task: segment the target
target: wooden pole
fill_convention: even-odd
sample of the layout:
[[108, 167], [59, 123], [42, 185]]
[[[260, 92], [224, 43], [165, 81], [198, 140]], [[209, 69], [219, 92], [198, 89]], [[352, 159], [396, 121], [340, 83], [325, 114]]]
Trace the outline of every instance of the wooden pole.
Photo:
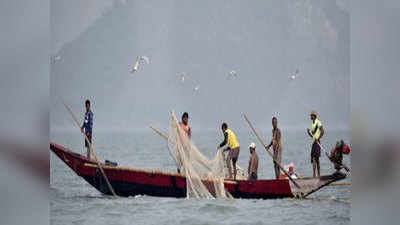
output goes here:
[[332, 183], [327, 186], [349, 186], [352, 184], [349, 182], [343, 182], [341, 183]]
[[161, 131], [158, 130], [152, 126], [149, 127], [154, 131], [154, 132], [158, 134], [165, 139], [169, 140], [168, 139], [169, 137], [161, 132]]
[[[170, 138], [167, 135], [163, 134], [163, 133], [152, 126], [149, 127], [154, 131], [154, 132], [158, 134], [165, 139], [167, 140]], [[174, 160], [177, 167], [178, 168], [179, 168], [178, 163], [175, 158], [171, 152], [169, 148], [168, 149], [168, 150], [171, 156]], [[203, 166], [207, 167], [208, 169], [212, 169], [207, 166], [208, 165], [203, 164]]]
[[[81, 132], [84, 136], [89, 146], [90, 153], [92, 154], [94, 158], [96, 163], [100, 170], [106, 182], [109, 189], [115, 198], [117, 196], [108, 179], [100, 163], [99, 162], [95, 153], [93, 150], [92, 144], [84, 132]], [[79, 122], [75, 116], [72, 110], [64, 103], [63, 103], [66, 109], [68, 110], [79, 129], [81, 129]]]
[[[168, 140], [169, 137], [161, 132], [161, 131], [158, 130], [152, 126], [149, 127], [156, 133], [165, 139]], [[168, 152], [169, 152], [171, 157], [173, 158], [175, 163], [177, 167], [178, 168], [179, 168], [178, 164], [175, 158], [171, 152], [170, 151], [168, 147]]]
[[256, 131], [247, 117], [245, 113], [244, 116], [244, 117], [247, 122], [255, 135], [260, 142], [264, 147], [265, 149], [272, 158], [273, 160], [285, 174], [294, 185], [298, 188], [300, 188], [300, 187], [291, 177], [288, 173], [282, 166], [273, 156], [271, 152], [269, 152], [266, 146], [266, 145]]

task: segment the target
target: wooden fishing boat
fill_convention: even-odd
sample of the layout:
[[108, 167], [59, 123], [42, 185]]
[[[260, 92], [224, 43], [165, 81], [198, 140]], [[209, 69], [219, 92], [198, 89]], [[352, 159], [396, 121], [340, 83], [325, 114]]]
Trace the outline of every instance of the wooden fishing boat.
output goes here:
[[[101, 163], [103, 169], [115, 192], [119, 196], [126, 196], [145, 195], [163, 197], [186, 197], [186, 178], [180, 174], [153, 170], [146, 170], [123, 167]], [[296, 179], [296, 183], [301, 187], [299, 189], [287, 179], [275, 180], [258, 180], [254, 181], [240, 180], [235, 181], [226, 179], [224, 183], [226, 190], [235, 198], [260, 199], [290, 198], [295, 197], [306, 197], [312, 193], [329, 184], [346, 178], [346, 175], [342, 173], [335, 173], [331, 175], [323, 176], [319, 178], [306, 178]], [[53, 152], [79, 176], [86, 180], [92, 186], [102, 193], [108, 195], [112, 195], [95, 161], [91, 160], [84, 156], [55, 143], [50, 143], [50, 150]], [[209, 181], [203, 180], [212, 193], [212, 186]]]

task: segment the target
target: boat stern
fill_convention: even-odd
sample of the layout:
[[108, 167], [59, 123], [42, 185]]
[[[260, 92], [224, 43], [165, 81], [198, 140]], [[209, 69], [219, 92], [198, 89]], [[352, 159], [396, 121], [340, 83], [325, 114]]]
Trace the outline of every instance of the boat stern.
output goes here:
[[292, 182], [288, 182], [290, 183], [290, 187], [294, 197], [298, 197], [302, 198], [306, 197], [324, 187], [334, 182], [345, 179], [347, 177], [346, 174], [339, 172], [335, 172], [334, 174], [322, 176], [318, 178], [305, 178], [295, 179], [296, 183], [298, 183], [300, 187], [300, 188], [296, 187]]

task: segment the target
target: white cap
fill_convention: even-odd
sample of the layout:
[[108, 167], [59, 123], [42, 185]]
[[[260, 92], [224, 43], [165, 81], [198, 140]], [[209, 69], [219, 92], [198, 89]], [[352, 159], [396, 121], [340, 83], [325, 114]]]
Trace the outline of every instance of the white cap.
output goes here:
[[256, 146], [254, 142], [251, 142], [251, 145], [250, 143], [249, 148], [251, 148], [255, 149], [256, 147]]

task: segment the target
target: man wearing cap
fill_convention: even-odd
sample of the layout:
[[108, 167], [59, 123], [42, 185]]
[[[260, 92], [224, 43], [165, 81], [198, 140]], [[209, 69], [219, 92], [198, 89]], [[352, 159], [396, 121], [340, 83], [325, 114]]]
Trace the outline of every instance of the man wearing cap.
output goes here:
[[252, 142], [249, 146], [250, 156], [248, 168], [248, 180], [257, 180], [258, 162], [258, 156], [255, 150], [256, 150], [256, 146], [255, 143]]
[[280, 168], [278, 164], [275, 162], [281, 163], [282, 157], [282, 149], [281, 132], [279, 128], [278, 127], [278, 122], [276, 117], [273, 117], [272, 120], [272, 128], [273, 126], [272, 133], [272, 139], [270, 143], [267, 147], [267, 152], [272, 145], [273, 149], [273, 158], [275, 159], [274, 162], [274, 167], [276, 178], [277, 179], [279, 179], [280, 175]]
[[294, 172], [294, 165], [295, 164], [291, 163], [290, 164], [286, 166], [286, 171], [287, 169], [288, 173], [292, 179], [296, 179], [300, 176], [298, 174]]
[[320, 140], [324, 134], [324, 130], [321, 122], [317, 119], [317, 114], [314, 110], [310, 113], [310, 117], [312, 121], [311, 131], [308, 127], [307, 132], [309, 136], [313, 139], [313, 142], [311, 152], [311, 162], [313, 166], [313, 177], [317, 177], [316, 176], [315, 170], [317, 169], [318, 177], [320, 177], [320, 164], [319, 160], [320, 156]]

